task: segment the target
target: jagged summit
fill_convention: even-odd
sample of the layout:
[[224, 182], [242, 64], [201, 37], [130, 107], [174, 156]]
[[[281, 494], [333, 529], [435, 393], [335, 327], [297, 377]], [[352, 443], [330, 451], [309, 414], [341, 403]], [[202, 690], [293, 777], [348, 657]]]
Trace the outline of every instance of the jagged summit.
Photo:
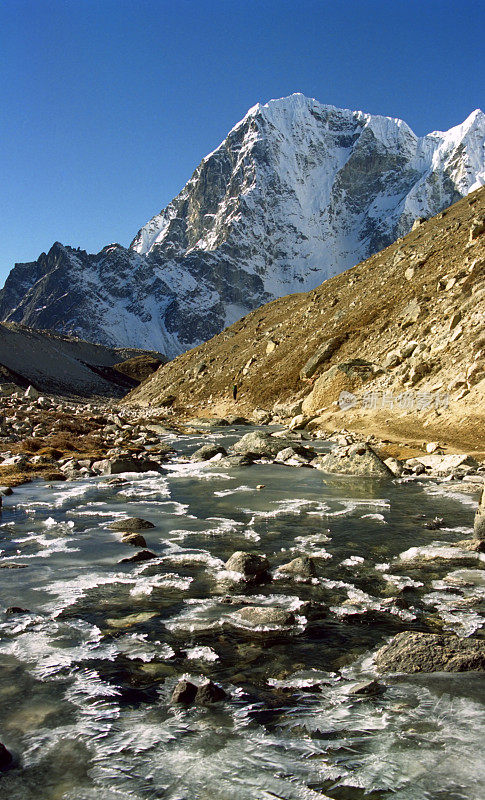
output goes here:
[[235, 130], [246, 122], [249, 117], [254, 117], [261, 113], [267, 119], [276, 124], [278, 119], [284, 118], [285, 122], [291, 118], [291, 113], [295, 116], [316, 109], [332, 114], [360, 115], [362, 119], [388, 120], [396, 125], [409, 128], [406, 122], [399, 118], [392, 118], [381, 115], [374, 115], [361, 111], [338, 107], [331, 104], [324, 104], [314, 98], [308, 97], [301, 93], [297, 92], [285, 97], [272, 99], [265, 103], [258, 103], [249, 109], [244, 118], [237, 123], [232, 130]]
[[410, 230], [415, 219], [435, 214], [485, 182], [485, 116], [479, 109], [451, 130], [417, 137], [404, 121], [322, 104], [299, 93], [252, 107], [221, 144], [201, 162], [175, 200], [141, 228], [128, 249], [112, 243], [95, 256], [57, 244], [32, 264], [19, 264], [11, 271], [0, 299], [0, 318], [74, 334], [105, 343], [152, 348], [174, 355], [210, 337], [260, 304], [292, 292], [308, 290], [390, 244]]

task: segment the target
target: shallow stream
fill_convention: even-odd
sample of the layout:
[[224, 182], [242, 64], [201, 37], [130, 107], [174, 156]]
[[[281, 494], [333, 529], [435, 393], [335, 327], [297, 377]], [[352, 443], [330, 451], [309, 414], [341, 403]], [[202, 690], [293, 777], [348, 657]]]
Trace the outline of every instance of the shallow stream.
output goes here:
[[[451, 493], [436, 481], [415, 479], [380, 482], [326, 476], [316, 470], [260, 463], [243, 469], [189, 462], [183, 457], [210, 440], [227, 446], [248, 430], [216, 430], [204, 436], [165, 437], [177, 451], [165, 474], [125, 475], [117, 486], [104, 477], [52, 484], [32, 483], [16, 489], [4, 502], [0, 531], [0, 686], [0, 739], [15, 754], [16, 766], [0, 776], [0, 800], [310, 800], [328, 798], [335, 800], [481, 800], [485, 795], [485, 767], [481, 753], [484, 731], [485, 678], [476, 673], [384, 677], [385, 691], [375, 696], [351, 694], [357, 681], [374, 677], [371, 654], [392, 635], [403, 630], [452, 631], [464, 636], [480, 632], [485, 616], [484, 557], [449, 545], [470, 535], [477, 496]], [[254, 587], [236, 583], [223, 564], [238, 549], [267, 554], [272, 570], [301, 554], [313, 556], [319, 576], [306, 583], [284, 577]], [[179, 708], [168, 701], [181, 676], [200, 683], [210, 677], [227, 691], [227, 700], [206, 708]], [[157, 558], [145, 563], [118, 563], [135, 552], [106, 524], [128, 516], [150, 520], [156, 527], [142, 532]], [[247, 604], [292, 610], [295, 622], [284, 627], [248, 628], [237, 612]], [[423, 523], [436, 517], [444, 518], [439, 530], [428, 530]], [[5, 614], [12, 605], [27, 611]]]

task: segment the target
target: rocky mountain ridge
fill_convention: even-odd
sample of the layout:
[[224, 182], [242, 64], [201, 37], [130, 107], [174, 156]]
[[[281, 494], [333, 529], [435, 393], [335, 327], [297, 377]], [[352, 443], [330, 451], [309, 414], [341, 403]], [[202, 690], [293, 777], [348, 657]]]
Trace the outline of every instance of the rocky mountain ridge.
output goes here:
[[[160, 368], [148, 382], [128, 395], [124, 402], [144, 406], [169, 406], [188, 417], [242, 414], [263, 421], [287, 421], [295, 428], [330, 430], [348, 429], [403, 440], [450, 442], [468, 451], [484, 452], [485, 380], [485, 188], [479, 189], [432, 219], [418, 225], [408, 235], [346, 273], [333, 277], [311, 292], [289, 295], [255, 310], [216, 337]], [[237, 403], [232, 398], [233, 383], [238, 386]]]
[[299, 94], [253, 107], [213, 153], [204, 158], [181, 193], [159, 214], [142, 227], [129, 248], [112, 243], [95, 255], [57, 243], [34, 262], [14, 266], [0, 295], [0, 319], [79, 336], [111, 346], [134, 346], [159, 350], [171, 357], [209, 338], [262, 303], [291, 292], [308, 290], [388, 245], [411, 228], [416, 219], [434, 214], [485, 183], [485, 115], [477, 109], [460, 125], [447, 132], [434, 132], [418, 138], [403, 121], [328, 106]]

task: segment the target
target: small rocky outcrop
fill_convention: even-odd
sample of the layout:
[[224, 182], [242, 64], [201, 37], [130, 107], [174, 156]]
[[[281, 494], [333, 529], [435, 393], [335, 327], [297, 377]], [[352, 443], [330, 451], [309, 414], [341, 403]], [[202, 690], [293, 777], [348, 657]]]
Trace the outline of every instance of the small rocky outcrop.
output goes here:
[[266, 606], [247, 606], [238, 611], [236, 615], [240, 622], [251, 627], [267, 627], [276, 628], [292, 626], [295, 622], [295, 617], [293, 612], [278, 608], [274, 608]]
[[315, 451], [311, 448], [306, 447], [295, 442], [292, 443], [292, 444], [282, 448], [276, 455], [276, 461], [284, 463], [289, 463], [292, 465], [297, 465], [306, 466], [315, 456]]
[[266, 425], [270, 423], [272, 419], [272, 414], [268, 409], [264, 408], [255, 408], [252, 412], [251, 417], [252, 421], [257, 424], [262, 425]]
[[213, 428], [222, 427], [226, 427], [230, 424], [227, 419], [222, 417], [196, 417], [188, 420], [186, 425], [193, 427]]
[[172, 694], [171, 701], [172, 704], [179, 704], [188, 706], [194, 703], [197, 692], [197, 686], [189, 681], [187, 680], [180, 680], [176, 686]]
[[248, 553], [243, 550], [237, 550], [226, 563], [226, 569], [230, 572], [236, 572], [240, 574], [243, 580], [259, 583], [272, 579], [269, 573], [269, 562], [266, 556], [261, 556], [256, 553]]
[[115, 475], [130, 472], [138, 473], [151, 471], [164, 472], [163, 468], [156, 462], [148, 459], [136, 459], [132, 456], [128, 455], [121, 455], [108, 459], [104, 459], [94, 463], [92, 466], [95, 471], [105, 475]]
[[274, 457], [277, 453], [283, 449], [281, 440], [273, 437], [266, 433], [259, 431], [254, 431], [244, 435], [238, 442], [233, 445], [232, 450], [235, 454], [249, 456], [254, 458], [267, 457]]
[[462, 639], [455, 635], [414, 632], [405, 631], [398, 634], [378, 651], [375, 657], [375, 664], [379, 672], [401, 672], [408, 673], [444, 671], [448, 672], [485, 671], [485, 641], [476, 639]]
[[389, 457], [384, 460], [385, 465], [388, 467], [395, 477], [400, 478], [403, 472], [403, 463], [399, 460], [393, 457]]
[[133, 532], [146, 529], [151, 529], [155, 527], [154, 524], [141, 518], [134, 517], [132, 518], [128, 518], [121, 520], [117, 520], [108, 524], [108, 528], [115, 531], [128, 532]]
[[239, 573], [245, 581], [250, 581], [261, 582], [266, 580], [270, 580], [269, 569], [269, 563], [267, 558], [258, 554], [241, 551], [236, 551], [227, 561], [225, 566], [228, 571]]
[[141, 550], [131, 556], [121, 559], [118, 563], [122, 564], [125, 563], [137, 563], [152, 560], [157, 558], [156, 554], [148, 550]]
[[242, 416], [238, 415], [228, 415], [226, 418], [227, 423], [231, 426], [244, 426], [250, 424], [248, 419]]
[[330, 473], [352, 475], [364, 477], [383, 478], [387, 478], [394, 477], [393, 473], [385, 463], [367, 443], [334, 448], [330, 453], [318, 460], [317, 467], [323, 471]]
[[485, 219], [481, 218], [475, 218], [472, 223], [470, 230], [469, 239], [471, 243], [475, 240], [485, 232]]
[[314, 560], [307, 556], [300, 556], [285, 564], [278, 567], [276, 574], [279, 577], [284, 577], [293, 578], [302, 581], [306, 581], [316, 576], [316, 570]]
[[199, 686], [197, 690], [195, 701], [197, 705], [209, 705], [224, 700], [227, 696], [226, 692], [219, 686], [209, 680], [208, 682]]
[[474, 524], [474, 535], [476, 539], [485, 539], [485, 486], [482, 491], [477, 510], [475, 515]]
[[171, 699], [172, 704], [183, 705], [187, 707], [194, 704], [204, 706], [210, 705], [224, 700], [227, 696], [226, 692], [219, 686], [210, 681], [197, 686], [188, 680], [184, 679], [179, 681], [174, 690]]
[[299, 413], [291, 418], [290, 422], [288, 424], [288, 429], [291, 431], [299, 431], [305, 429], [310, 422], [312, 421], [313, 417], [302, 413]]
[[226, 456], [227, 452], [224, 447], [214, 444], [206, 444], [201, 447], [194, 452], [191, 457], [193, 461], [200, 462], [207, 461], [213, 458], [217, 455], [221, 454], [222, 456]]
[[312, 389], [302, 402], [302, 412], [307, 415], [317, 413], [318, 410], [326, 406], [338, 397], [341, 391], [352, 391], [355, 387], [353, 382], [341, 371], [337, 365], [333, 365], [321, 373], [314, 384]]
[[24, 394], [24, 397], [27, 399], [34, 400], [38, 399], [40, 395], [38, 391], [31, 385], [29, 385]]

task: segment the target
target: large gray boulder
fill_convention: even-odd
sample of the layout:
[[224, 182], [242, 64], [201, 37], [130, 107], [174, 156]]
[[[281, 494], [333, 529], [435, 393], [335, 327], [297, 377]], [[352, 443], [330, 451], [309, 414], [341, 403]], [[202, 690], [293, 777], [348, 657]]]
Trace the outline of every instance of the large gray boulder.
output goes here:
[[325, 472], [339, 474], [378, 478], [393, 478], [394, 476], [390, 469], [368, 444], [364, 443], [349, 446], [337, 447], [317, 462], [317, 467]]
[[136, 459], [129, 454], [116, 456], [98, 461], [93, 463], [92, 467], [95, 472], [106, 475], [118, 475], [127, 472], [138, 473], [154, 471], [164, 474], [165, 470], [158, 463], [149, 459]]
[[130, 456], [124, 456], [122, 457], [107, 458], [95, 462], [91, 465], [94, 471], [105, 475], [112, 475], [121, 474], [124, 472], [138, 472], [138, 466], [135, 459]]
[[277, 453], [283, 449], [282, 440], [274, 438], [268, 434], [260, 431], [254, 431], [244, 435], [244, 436], [232, 446], [232, 451], [237, 454], [250, 456], [254, 458], [265, 457], [274, 457]]
[[444, 671], [448, 672], [485, 671], [485, 641], [476, 639], [463, 639], [453, 634], [436, 634], [404, 631], [398, 634], [378, 651], [375, 658], [375, 664], [379, 672], [401, 672], [408, 673]]
[[240, 574], [242, 578], [248, 581], [262, 581], [270, 578], [269, 573], [269, 563], [266, 557], [258, 554], [241, 551], [236, 551], [228, 560], [225, 565], [227, 570], [233, 572]]
[[482, 491], [477, 510], [475, 515], [474, 526], [474, 534], [475, 538], [480, 539], [485, 539], [485, 486]]

